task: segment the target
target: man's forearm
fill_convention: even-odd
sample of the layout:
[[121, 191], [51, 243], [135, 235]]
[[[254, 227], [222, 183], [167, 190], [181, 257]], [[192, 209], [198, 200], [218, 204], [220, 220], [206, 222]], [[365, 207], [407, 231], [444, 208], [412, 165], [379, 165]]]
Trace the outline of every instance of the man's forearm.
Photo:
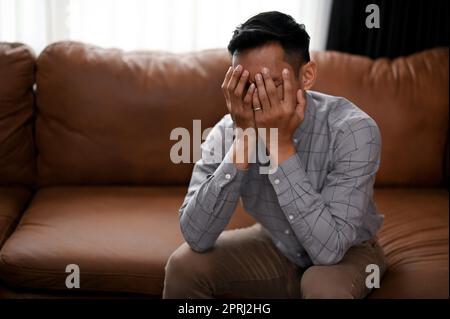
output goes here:
[[[205, 251], [213, 246], [217, 238], [227, 225], [234, 211], [240, 195], [240, 187], [245, 171], [237, 169], [235, 165], [229, 159], [232, 154], [231, 149], [230, 153], [226, 155], [224, 161], [220, 164], [212, 175], [208, 176], [192, 194], [186, 201], [187, 204], [180, 209], [180, 220], [181, 230], [185, 239], [192, 248], [197, 251]], [[196, 174], [201, 168], [195, 166], [193, 174]]]

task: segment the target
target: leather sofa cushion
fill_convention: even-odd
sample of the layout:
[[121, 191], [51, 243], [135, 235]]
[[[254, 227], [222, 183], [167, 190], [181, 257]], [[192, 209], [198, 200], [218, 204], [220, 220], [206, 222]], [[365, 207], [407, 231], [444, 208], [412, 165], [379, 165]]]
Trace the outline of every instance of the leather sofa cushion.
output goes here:
[[[81, 267], [81, 291], [95, 291], [128, 292], [158, 295], [162, 292], [165, 262], [173, 250], [183, 241], [179, 228], [177, 211], [185, 193], [185, 188], [115, 187], [60, 187], [42, 189], [37, 194], [16, 230], [0, 251], [0, 277], [12, 286], [21, 287], [56, 289], [71, 293], [64, 284], [67, 275], [64, 271], [67, 264], [76, 263]], [[448, 192], [443, 189], [414, 189], [376, 188], [375, 195], [377, 205], [387, 218], [378, 236], [389, 261], [389, 270], [381, 284], [381, 289], [374, 291], [371, 298], [448, 297]], [[254, 221], [239, 207], [238, 213], [234, 215], [229, 228], [251, 225]]]
[[318, 65], [317, 81], [313, 89], [329, 94], [343, 96], [354, 102], [377, 122], [382, 135], [381, 165], [376, 180], [376, 185], [398, 185], [418, 186], [443, 185], [445, 166], [444, 155], [448, 132], [448, 115], [449, 109], [448, 88], [449, 84], [448, 71], [448, 48], [436, 48], [393, 60], [383, 59], [372, 60], [366, 57], [334, 52], [321, 52], [312, 56]]
[[30, 185], [34, 182], [35, 174], [35, 163], [32, 121], [33, 116], [34, 100], [33, 90], [35, 66], [35, 58], [30, 48], [20, 43], [0, 43], [0, 185], [17, 184], [23, 184]]
[[[67, 292], [92, 291], [143, 293], [160, 296], [163, 287], [164, 273], [164, 266], [169, 256], [183, 241], [178, 222], [178, 210], [187, 190], [183, 187], [162, 188], [142, 187], [58, 187], [39, 190], [23, 217], [16, 230], [0, 251], [0, 278], [13, 287], [22, 287], [63, 290]], [[80, 268], [81, 288], [69, 290], [65, 285], [66, 276], [65, 269], [68, 264], [77, 264]], [[228, 228], [248, 226], [254, 223], [253, 219], [240, 208], [234, 216]]]
[[[143, 184], [162, 185], [185, 184], [189, 181], [192, 165], [188, 164], [175, 165], [169, 160], [170, 148], [176, 142], [169, 140], [171, 130], [177, 127], [187, 128], [192, 135], [192, 119], [202, 119], [202, 129], [213, 126], [226, 111], [220, 85], [230, 60], [226, 49], [209, 50], [192, 53], [176, 54], [161, 52], [125, 52], [115, 49], [103, 49], [95, 46], [72, 42], [60, 42], [49, 46], [40, 55], [37, 62], [37, 143], [40, 153], [38, 158], [39, 180], [42, 185], [73, 184], [91, 185], [108, 184]], [[444, 152], [448, 126], [448, 48], [437, 48], [394, 60], [382, 59], [373, 60], [364, 57], [335, 52], [312, 52], [312, 59], [318, 63], [317, 82], [313, 89], [327, 93], [346, 97], [353, 101], [376, 120], [382, 133], [383, 147], [380, 170], [375, 185], [417, 185], [426, 186], [442, 184], [444, 176]]]
[[28, 202], [31, 197], [31, 192], [23, 187], [0, 187], [0, 249], [8, 237], [13, 231], [19, 220]]
[[377, 289], [370, 297], [375, 298], [444, 298], [448, 299], [449, 295], [449, 205], [448, 189], [419, 188], [415, 189], [375, 189], [375, 199], [381, 212], [385, 214], [385, 221], [379, 233], [379, 239], [388, 259], [389, 265], [388, 270], [381, 284], [381, 289]]
[[226, 50], [210, 50], [192, 53], [178, 54], [159, 52], [126, 52], [116, 49], [106, 49], [74, 42], [61, 42], [49, 46], [40, 55], [37, 62], [37, 107], [39, 111], [36, 124], [37, 138], [36, 142], [40, 152], [38, 159], [40, 185], [76, 184], [85, 185], [137, 184], [142, 185], [186, 185], [190, 178], [193, 164], [173, 164], [170, 159], [170, 149], [177, 142], [169, 140], [171, 131], [178, 127], [189, 129], [192, 138], [193, 119], [201, 119], [202, 130], [213, 126], [225, 114], [226, 106], [220, 88], [226, 66], [231, 62]]

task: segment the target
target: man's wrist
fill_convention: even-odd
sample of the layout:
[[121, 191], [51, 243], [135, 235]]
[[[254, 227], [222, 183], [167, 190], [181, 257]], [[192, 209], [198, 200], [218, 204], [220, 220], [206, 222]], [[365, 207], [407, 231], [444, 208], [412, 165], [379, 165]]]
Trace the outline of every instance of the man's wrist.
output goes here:
[[233, 148], [232, 159], [233, 162], [238, 169], [244, 170], [248, 169], [250, 163], [256, 147], [257, 138], [251, 133], [247, 135], [241, 135], [238, 133], [234, 141], [232, 148]]
[[296, 153], [296, 149], [294, 143], [291, 141], [288, 142], [278, 143], [278, 150], [277, 154], [278, 158], [277, 157], [276, 162], [278, 165], [280, 164], [289, 158]]

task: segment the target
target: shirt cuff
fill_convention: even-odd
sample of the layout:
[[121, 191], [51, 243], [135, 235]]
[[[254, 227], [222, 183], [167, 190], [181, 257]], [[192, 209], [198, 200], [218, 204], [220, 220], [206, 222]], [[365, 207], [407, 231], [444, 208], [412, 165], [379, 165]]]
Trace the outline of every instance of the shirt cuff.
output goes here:
[[284, 193], [294, 185], [298, 184], [303, 182], [307, 176], [305, 169], [297, 153], [296, 153], [281, 163], [273, 174], [269, 174], [268, 177], [277, 195], [280, 195]]
[[232, 161], [231, 156], [231, 149], [225, 156], [223, 160], [219, 166], [216, 170], [214, 174], [214, 178], [218, 186], [222, 188], [230, 184], [236, 186], [236, 189], [238, 189], [242, 181], [247, 174], [248, 170], [238, 169]]

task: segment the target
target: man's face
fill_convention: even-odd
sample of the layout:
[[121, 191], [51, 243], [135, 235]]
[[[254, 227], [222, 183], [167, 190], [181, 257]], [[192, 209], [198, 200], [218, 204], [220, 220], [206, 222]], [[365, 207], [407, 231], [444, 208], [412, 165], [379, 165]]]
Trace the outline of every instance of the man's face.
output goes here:
[[[248, 49], [242, 52], [233, 55], [232, 64], [234, 68], [240, 64], [245, 69], [249, 71], [249, 82], [246, 87], [246, 91], [250, 84], [255, 82], [255, 75], [258, 73], [262, 73], [262, 68], [265, 67], [269, 69], [272, 78], [277, 88], [277, 93], [280, 100], [284, 99], [283, 94], [283, 90], [282, 69], [287, 68], [293, 74], [300, 70], [294, 70], [290, 64], [285, 59], [285, 54], [283, 48], [277, 43], [271, 43], [258, 48]], [[297, 91], [300, 88], [299, 83], [299, 79], [294, 77], [293, 86], [293, 99]]]

